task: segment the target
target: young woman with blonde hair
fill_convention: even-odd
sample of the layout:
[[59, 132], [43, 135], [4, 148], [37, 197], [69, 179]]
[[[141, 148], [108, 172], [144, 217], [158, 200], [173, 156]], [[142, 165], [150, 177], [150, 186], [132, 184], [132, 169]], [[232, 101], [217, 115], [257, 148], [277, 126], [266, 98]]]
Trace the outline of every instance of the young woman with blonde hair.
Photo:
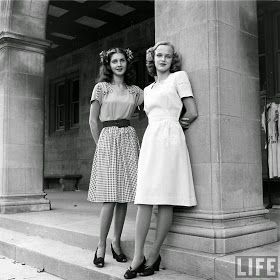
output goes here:
[[[135, 246], [134, 258], [130, 267], [124, 274], [124, 278], [129, 279], [135, 278], [138, 273], [142, 276], [148, 276], [159, 270], [161, 260], [160, 249], [166, 237], [172, 223], [174, 206], [196, 206], [196, 200], [189, 155], [182, 126], [188, 128], [198, 115], [190, 83], [186, 72], [180, 70], [180, 59], [172, 44], [168, 42], [159, 42], [153, 47], [147, 50], [146, 57], [148, 71], [152, 76], [156, 76], [155, 82], [144, 89], [144, 108], [150, 121], [144, 135], [139, 158], [137, 184], [135, 202], [138, 206], [136, 221]], [[157, 222], [155, 239], [153, 243], [147, 261], [144, 255], [144, 246], [151, 219], [153, 204], [158, 206]], [[183, 106], [186, 110], [181, 121], [179, 121]]]

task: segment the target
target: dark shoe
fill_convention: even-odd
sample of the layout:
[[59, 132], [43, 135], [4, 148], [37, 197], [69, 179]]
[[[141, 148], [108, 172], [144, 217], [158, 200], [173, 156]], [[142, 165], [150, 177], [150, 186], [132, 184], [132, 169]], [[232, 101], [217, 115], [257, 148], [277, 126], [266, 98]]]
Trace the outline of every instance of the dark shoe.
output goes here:
[[158, 259], [156, 261], [153, 266], [153, 267], [155, 271], [159, 271], [161, 260], [161, 256], [159, 255]]
[[137, 273], [143, 272], [145, 267], [146, 260], [144, 256], [144, 258], [142, 262], [137, 268], [133, 270], [131, 267], [125, 272], [124, 277], [126, 279], [132, 279], [137, 277]]
[[148, 276], [153, 275], [155, 271], [159, 271], [160, 264], [161, 260], [161, 256], [159, 255], [157, 259], [152, 266], [146, 266], [142, 272], [141, 271], [140, 276]]
[[113, 258], [118, 262], [127, 262], [127, 257], [122, 253], [121, 253], [118, 255], [114, 250], [112, 244], [111, 245], [111, 249]]
[[97, 259], [97, 253], [98, 249], [97, 247], [95, 254], [93, 262], [95, 265], [96, 266], [100, 268], [104, 267], [104, 257], [98, 257]]

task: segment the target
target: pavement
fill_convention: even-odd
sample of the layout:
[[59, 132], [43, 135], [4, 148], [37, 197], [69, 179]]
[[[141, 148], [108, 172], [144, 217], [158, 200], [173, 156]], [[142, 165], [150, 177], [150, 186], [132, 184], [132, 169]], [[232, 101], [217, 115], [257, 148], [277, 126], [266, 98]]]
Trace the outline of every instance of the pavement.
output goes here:
[[0, 256], [0, 280], [21, 280], [25, 279], [36, 280], [62, 280], [62, 278], [59, 278], [36, 268], [34, 268], [23, 263], [19, 263], [3, 256]]

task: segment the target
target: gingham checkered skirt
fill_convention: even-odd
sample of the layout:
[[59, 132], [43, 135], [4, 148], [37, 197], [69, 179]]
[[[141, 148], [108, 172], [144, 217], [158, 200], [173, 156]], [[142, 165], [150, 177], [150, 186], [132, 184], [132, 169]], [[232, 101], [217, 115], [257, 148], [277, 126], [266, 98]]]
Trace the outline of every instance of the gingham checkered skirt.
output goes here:
[[88, 200], [92, 202], [117, 202], [122, 203], [134, 201], [136, 188], [137, 176], [137, 168], [139, 152], [139, 142], [134, 128], [130, 126], [118, 128], [118, 127], [113, 126], [103, 128], [100, 134], [93, 161], [88, 196]]

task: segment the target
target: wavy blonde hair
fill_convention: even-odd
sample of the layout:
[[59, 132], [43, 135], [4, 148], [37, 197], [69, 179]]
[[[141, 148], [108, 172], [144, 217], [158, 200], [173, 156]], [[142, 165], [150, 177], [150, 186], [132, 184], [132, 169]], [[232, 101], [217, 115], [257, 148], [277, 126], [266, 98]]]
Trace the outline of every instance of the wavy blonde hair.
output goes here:
[[154, 62], [155, 51], [160, 45], [164, 45], [169, 46], [172, 48], [173, 52], [173, 56], [171, 65], [170, 70], [171, 73], [173, 73], [181, 70], [181, 59], [179, 55], [175, 50], [175, 49], [174, 45], [167, 41], [159, 41], [161, 42], [157, 42], [154, 46], [147, 49], [146, 54], [146, 65], [149, 75], [153, 77], [156, 76], [156, 70]]

